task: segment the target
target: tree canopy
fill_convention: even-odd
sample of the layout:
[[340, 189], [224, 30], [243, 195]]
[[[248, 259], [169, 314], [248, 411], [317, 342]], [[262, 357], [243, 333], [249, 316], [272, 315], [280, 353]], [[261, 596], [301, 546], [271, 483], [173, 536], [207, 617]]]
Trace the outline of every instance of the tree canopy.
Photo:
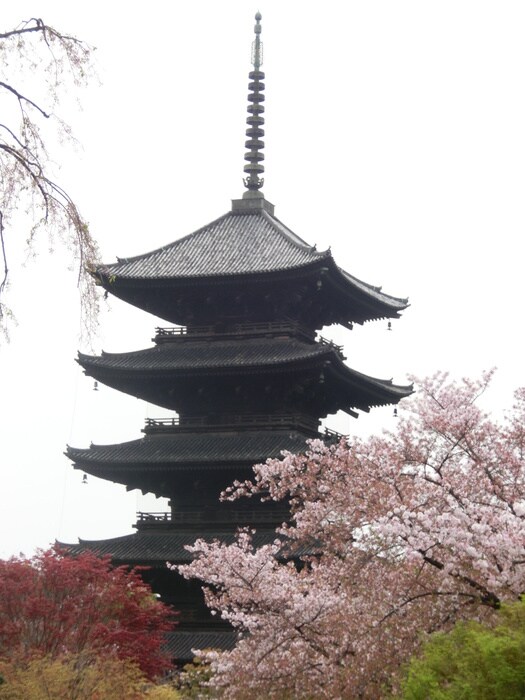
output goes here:
[[0, 127], [0, 259], [2, 266], [0, 274], [0, 330], [4, 331], [11, 312], [4, 300], [9, 281], [9, 251], [15, 244], [33, 246], [38, 233], [44, 229], [51, 238], [57, 237], [68, 250], [79, 271], [78, 279], [84, 326], [87, 331], [93, 328], [97, 310], [97, 296], [89, 272], [95, 265], [98, 258], [97, 245], [77, 204], [55, 177], [51, 152], [58, 142], [72, 139], [71, 129], [56, 113], [62, 99], [72, 87], [76, 89], [87, 82], [92, 73], [92, 48], [80, 39], [57, 30], [39, 18], [31, 18], [12, 29], [0, 32], [0, 105], [2, 112]]
[[174, 684], [160, 679], [156, 682], [148, 681], [133, 662], [120, 660], [112, 656], [98, 656], [87, 663], [83, 655], [65, 654], [60, 658], [38, 657], [28, 660], [24, 663], [0, 660], [0, 700], [84, 700], [178, 700], [186, 696], [179, 693]]
[[525, 587], [525, 390], [516, 391], [516, 404], [503, 421], [496, 422], [479, 407], [479, 399], [490, 382], [490, 372], [477, 381], [452, 382], [442, 373], [420, 383], [416, 397], [404, 402], [396, 431], [364, 440], [343, 441], [330, 447], [315, 439], [305, 455], [288, 454], [255, 467], [254, 481], [235, 484], [223, 497], [233, 499], [245, 496], [290, 500], [292, 519], [280, 528], [273, 544], [255, 550], [248, 530], [240, 533], [235, 544], [197, 542], [193, 548], [197, 560], [178, 569], [187, 577], [197, 577], [207, 583], [207, 603], [238, 629], [241, 637], [234, 651], [203, 654], [212, 664], [214, 680], [228, 698], [240, 698], [248, 691], [253, 698], [311, 697], [314, 688], [316, 698], [379, 698], [393, 686], [400, 666], [417, 650], [422, 633], [449, 629], [458, 619], [490, 620], [502, 602], [516, 600]]
[[503, 606], [497, 617], [497, 626], [491, 627], [474, 622], [458, 623], [451, 632], [432, 635], [425, 645], [422, 652], [411, 661], [399, 697], [405, 700], [493, 700], [498, 697], [507, 700], [521, 700], [525, 693], [525, 602], [520, 602]]
[[173, 628], [173, 613], [156, 599], [137, 571], [130, 571], [125, 567], [112, 568], [108, 558], [99, 558], [88, 552], [76, 557], [64, 556], [55, 549], [39, 553], [30, 559], [18, 557], [0, 561], [0, 659], [20, 666], [42, 657], [53, 660], [61, 660], [64, 656], [81, 658], [86, 665], [97, 659], [110, 657], [133, 663], [150, 679], [170, 668], [170, 660], [162, 651], [163, 634]]

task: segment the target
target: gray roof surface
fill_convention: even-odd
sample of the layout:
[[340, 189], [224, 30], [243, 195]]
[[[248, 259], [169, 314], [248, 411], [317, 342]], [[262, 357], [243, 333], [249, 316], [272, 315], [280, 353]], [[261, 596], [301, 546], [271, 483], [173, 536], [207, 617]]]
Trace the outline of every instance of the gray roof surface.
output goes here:
[[304, 342], [297, 339], [253, 338], [249, 339], [215, 340], [209, 343], [200, 341], [164, 343], [142, 350], [123, 353], [103, 353], [99, 356], [91, 356], [79, 353], [79, 363], [84, 367], [98, 367], [116, 370], [153, 371], [174, 371], [238, 367], [256, 367], [296, 362], [333, 354], [334, 350], [331, 346]]
[[145, 280], [190, 279], [224, 276], [249, 275], [293, 270], [324, 261], [333, 267], [346, 283], [394, 310], [401, 310], [407, 307], [407, 299], [397, 298], [382, 292], [380, 287], [370, 285], [349, 274], [335, 264], [330, 251], [318, 251], [304, 241], [275, 217], [262, 209], [248, 213], [229, 212], [191, 234], [150, 252], [129, 258], [117, 258], [117, 262], [99, 266], [98, 273], [107, 279], [114, 276], [119, 280]]
[[[92, 551], [101, 556], [110, 555], [115, 563], [126, 563], [131, 562], [137, 565], [143, 564], [164, 566], [167, 561], [175, 563], [190, 562], [192, 557], [185, 547], [191, 545], [198, 539], [204, 539], [210, 541], [216, 539], [228, 543], [233, 543], [235, 539], [234, 530], [219, 530], [211, 532], [206, 530], [185, 530], [167, 529], [163, 532], [159, 531], [140, 530], [135, 533], [119, 537], [102, 540], [84, 540], [80, 539], [78, 544], [56, 543], [68, 550], [72, 554], [79, 554], [84, 551]], [[272, 543], [276, 537], [275, 531], [270, 529], [257, 531], [253, 536], [253, 542], [256, 547]]]
[[231, 651], [235, 645], [237, 637], [237, 633], [233, 630], [202, 631], [178, 629], [167, 634], [164, 648], [171, 657], [180, 661], [184, 661], [188, 662], [193, 660], [195, 655], [191, 650], [219, 649]]
[[147, 435], [141, 439], [118, 444], [102, 445], [93, 445], [84, 449], [68, 447], [67, 454], [70, 459], [81, 464], [103, 464], [114, 469], [121, 469], [125, 472], [143, 469], [146, 464], [148, 470], [165, 471], [184, 464], [205, 464], [209, 462], [211, 468], [219, 461], [225, 462], [253, 464], [264, 461], [270, 457], [278, 457], [283, 449], [295, 453], [304, 451], [307, 437], [299, 432], [287, 430], [254, 430], [237, 433], [229, 432], [173, 433], [169, 434]]
[[318, 252], [293, 233], [277, 219], [263, 210], [255, 213], [239, 214], [229, 212], [193, 233], [151, 252], [130, 258], [119, 258], [117, 263], [103, 266], [102, 270], [110, 275], [115, 274], [129, 278], [141, 279], [182, 277], [190, 278], [194, 277], [269, 272], [304, 266], [330, 256], [329, 251]]

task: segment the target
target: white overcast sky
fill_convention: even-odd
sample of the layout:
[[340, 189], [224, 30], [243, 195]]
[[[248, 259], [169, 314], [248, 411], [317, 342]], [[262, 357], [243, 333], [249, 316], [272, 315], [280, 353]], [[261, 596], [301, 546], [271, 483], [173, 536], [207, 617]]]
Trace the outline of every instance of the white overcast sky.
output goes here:
[[[262, 13], [266, 81], [265, 196], [276, 205], [276, 215], [297, 234], [320, 249], [331, 246], [336, 261], [349, 272], [391, 294], [410, 297], [411, 306], [389, 334], [383, 321], [350, 331], [329, 329], [324, 332], [344, 344], [350, 366], [366, 373], [404, 383], [410, 374], [423, 376], [443, 369], [460, 378], [497, 365], [498, 371], [486, 404], [498, 412], [512, 403], [512, 389], [525, 384], [523, 311], [525, 143], [525, 4], [520, 0], [376, 0], [315, 3], [291, 0], [231, 1], [81, 3], [19, 0], [2, 8], [3, 31], [34, 15], [95, 45], [101, 83], [80, 93], [83, 112], [66, 111], [83, 150], [54, 150], [61, 181], [79, 203], [101, 248], [104, 261], [139, 254], [181, 237], [228, 211], [231, 199], [241, 196], [248, 71], [255, 11]], [[20, 226], [8, 232], [13, 265], [10, 303], [19, 318], [10, 345], [0, 347], [0, 458], [3, 490], [0, 513], [0, 556], [32, 551], [56, 540], [97, 539], [131, 532], [136, 510], [164, 508], [148, 498], [90, 477], [87, 487], [62, 453], [66, 444], [113, 443], [140, 437], [145, 416], [162, 417], [167, 412], [102, 386], [97, 393], [76, 363], [79, 321], [74, 272], [67, 272], [67, 257], [58, 250], [50, 256], [46, 240], [36, 261], [18, 269], [15, 263], [22, 257], [24, 232]], [[104, 308], [95, 351], [130, 351], [148, 346], [158, 320], [113, 299]], [[354, 420], [339, 415], [326, 423], [345, 433], [362, 434], [394, 425], [391, 408]]]

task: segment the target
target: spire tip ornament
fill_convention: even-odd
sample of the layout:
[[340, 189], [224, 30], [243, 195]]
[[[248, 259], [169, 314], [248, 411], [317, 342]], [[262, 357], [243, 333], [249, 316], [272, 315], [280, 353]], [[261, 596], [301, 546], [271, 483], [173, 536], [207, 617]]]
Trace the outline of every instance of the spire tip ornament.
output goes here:
[[247, 162], [243, 169], [247, 176], [243, 181], [247, 191], [244, 196], [253, 196], [260, 190], [264, 183], [264, 179], [259, 176], [265, 171], [262, 162], [264, 158], [262, 151], [264, 144], [262, 140], [264, 133], [263, 125], [264, 101], [264, 74], [260, 69], [263, 62], [263, 46], [260, 37], [262, 29], [260, 22], [262, 18], [261, 12], [257, 12], [255, 16], [256, 23], [254, 27], [255, 38], [252, 44], [252, 52], [251, 61], [254, 69], [249, 73], [249, 84], [247, 128], [246, 132], [247, 140], [244, 145], [248, 150], [244, 157]]
[[256, 71], [259, 69], [263, 62], [262, 57], [262, 50], [263, 48], [262, 43], [260, 40], [260, 36], [262, 29], [260, 22], [262, 16], [260, 12], [257, 12], [255, 16], [256, 23], [254, 27], [255, 38], [252, 44], [252, 59], [251, 61]]
[[264, 148], [264, 115], [264, 73], [261, 69], [263, 61], [263, 45], [260, 37], [262, 29], [260, 22], [262, 18], [261, 12], [256, 12], [255, 17], [256, 23], [254, 27], [255, 38], [252, 43], [251, 54], [251, 61], [253, 68], [249, 74], [248, 115], [246, 120], [247, 124], [245, 146], [247, 150], [244, 157], [245, 161], [244, 172], [247, 176], [242, 180], [246, 189], [241, 199], [232, 200], [232, 213], [242, 213], [264, 211], [274, 216], [274, 205], [266, 200], [261, 189], [265, 181], [261, 176], [264, 171], [262, 148]]

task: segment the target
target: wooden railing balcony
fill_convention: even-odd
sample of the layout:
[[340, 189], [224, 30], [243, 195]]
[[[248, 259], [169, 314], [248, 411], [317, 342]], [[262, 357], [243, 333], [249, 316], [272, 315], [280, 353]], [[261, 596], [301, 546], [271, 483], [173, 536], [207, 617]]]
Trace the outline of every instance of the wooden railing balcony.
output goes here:
[[325, 427], [323, 434], [325, 441], [330, 443], [339, 442], [343, 438], [348, 438], [348, 435], [343, 434]]
[[137, 512], [136, 529], [171, 527], [175, 525], [199, 525], [225, 523], [230, 524], [261, 524], [278, 525], [290, 518], [287, 507], [250, 509], [233, 509], [214, 506], [205, 507], [169, 512]]
[[156, 343], [171, 342], [179, 340], [185, 341], [230, 338], [276, 337], [282, 336], [299, 337], [312, 342], [316, 340], [321, 344], [333, 348], [345, 361], [346, 359], [343, 353], [343, 347], [319, 335], [298, 323], [292, 322], [261, 322], [257, 323], [233, 324], [228, 327], [210, 326], [177, 327], [156, 327], [156, 336], [152, 340]]
[[328, 346], [336, 350], [343, 360], [347, 359], [343, 352], [343, 346], [335, 344], [334, 342], [323, 337], [324, 336], [317, 336], [317, 340], [320, 344]]
[[256, 414], [254, 415], [224, 415], [220, 419], [204, 416], [182, 417], [175, 417], [163, 419], [148, 418], [145, 422], [145, 426], [142, 432], [147, 434], [164, 433], [197, 432], [210, 432], [214, 430], [221, 431], [245, 429], [253, 428], [259, 430], [284, 429], [300, 429], [313, 433], [312, 437], [317, 436], [323, 438], [328, 442], [335, 442], [347, 436], [331, 429], [327, 428], [319, 432], [319, 421], [308, 416], [292, 414]]
[[314, 433], [318, 432], [319, 424], [318, 420], [309, 416], [300, 414], [241, 414], [237, 415], [211, 416], [193, 416], [175, 417], [163, 419], [147, 418], [143, 432], [147, 434], [178, 432], [208, 432], [214, 430], [224, 431], [230, 429], [236, 430], [249, 429], [265, 430], [278, 429], [300, 429]]
[[281, 335], [286, 335], [305, 338], [312, 341], [315, 339], [315, 332], [296, 322], [289, 321], [281, 322], [267, 322], [237, 323], [229, 325], [208, 325], [184, 327], [157, 327], [154, 342], [158, 343], [182, 340], [212, 339], [238, 337], [246, 338], [253, 337], [273, 337]]
[[171, 513], [168, 511], [161, 512], [137, 512], [137, 522], [145, 522], [154, 523], [171, 522]]

